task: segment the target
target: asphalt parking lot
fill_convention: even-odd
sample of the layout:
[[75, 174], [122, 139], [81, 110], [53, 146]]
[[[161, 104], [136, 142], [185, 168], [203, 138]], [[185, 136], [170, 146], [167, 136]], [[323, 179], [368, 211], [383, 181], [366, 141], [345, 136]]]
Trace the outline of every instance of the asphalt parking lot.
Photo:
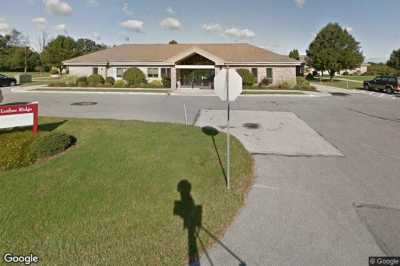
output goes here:
[[[255, 154], [256, 170], [256, 179], [245, 206], [222, 240], [207, 252], [202, 261], [202, 265], [237, 265], [241, 262], [251, 265], [367, 265], [369, 256], [390, 255], [400, 255], [400, 192], [400, 97], [370, 95], [366, 93], [320, 97], [242, 97], [232, 105], [232, 110], [283, 112], [292, 113], [330, 145], [344, 156], [318, 156], [299, 154], [290, 156], [283, 154]], [[217, 97], [201, 97], [138, 95], [64, 94], [36, 93], [12, 93], [5, 88], [5, 102], [38, 100], [40, 104], [40, 114], [47, 116], [130, 119], [185, 123], [184, 104], [188, 110], [187, 121], [193, 125], [198, 119], [202, 109], [223, 110], [225, 106]], [[91, 105], [70, 105], [78, 102], [91, 102]]]

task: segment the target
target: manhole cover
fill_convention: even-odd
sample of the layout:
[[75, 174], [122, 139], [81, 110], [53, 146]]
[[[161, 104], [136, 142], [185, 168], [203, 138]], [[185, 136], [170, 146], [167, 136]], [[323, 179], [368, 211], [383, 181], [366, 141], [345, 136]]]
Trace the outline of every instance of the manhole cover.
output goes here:
[[243, 127], [250, 129], [257, 129], [261, 126], [257, 123], [245, 123], [244, 122]]
[[349, 96], [351, 95], [346, 93], [340, 92], [331, 92], [330, 94], [333, 96], [341, 96], [342, 97]]
[[95, 102], [77, 102], [75, 103], [70, 104], [73, 106], [89, 106], [96, 105], [99, 103]]

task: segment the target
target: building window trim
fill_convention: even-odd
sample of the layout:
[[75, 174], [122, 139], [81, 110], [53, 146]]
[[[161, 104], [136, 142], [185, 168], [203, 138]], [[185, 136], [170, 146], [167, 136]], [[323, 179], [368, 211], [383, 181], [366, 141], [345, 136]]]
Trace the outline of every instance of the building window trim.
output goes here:
[[272, 84], [273, 80], [273, 68], [271, 67], [267, 67], [266, 70], [266, 79], [270, 81]]
[[116, 77], [118, 78], [122, 78], [125, 71], [125, 68], [116, 68]]
[[159, 78], [159, 68], [153, 67], [149, 68], [147, 68], [147, 77], [150, 78]]

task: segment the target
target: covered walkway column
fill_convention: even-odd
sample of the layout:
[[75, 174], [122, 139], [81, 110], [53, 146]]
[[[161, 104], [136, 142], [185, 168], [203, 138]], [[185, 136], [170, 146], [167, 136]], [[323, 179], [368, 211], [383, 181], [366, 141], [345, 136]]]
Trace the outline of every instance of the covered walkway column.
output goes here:
[[171, 90], [176, 90], [177, 88], [177, 74], [176, 69], [177, 68], [173, 67], [171, 69]]

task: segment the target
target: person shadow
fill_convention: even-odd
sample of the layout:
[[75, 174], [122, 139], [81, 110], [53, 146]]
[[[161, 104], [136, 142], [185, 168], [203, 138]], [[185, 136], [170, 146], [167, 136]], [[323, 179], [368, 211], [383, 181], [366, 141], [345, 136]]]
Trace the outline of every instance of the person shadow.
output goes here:
[[210, 265], [215, 266], [210, 257], [203, 242], [200, 237], [200, 231], [204, 232], [209, 236], [239, 262], [239, 266], [246, 266], [246, 263], [241, 259], [210, 231], [202, 225], [202, 218], [203, 210], [202, 205], [196, 205], [195, 201], [191, 195], [192, 187], [191, 183], [185, 179], [179, 182], [177, 186], [177, 190], [180, 194], [180, 201], [174, 201], [173, 214], [182, 218], [184, 230], [187, 230], [188, 256], [188, 266], [200, 266], [199, 248], [198, 247], [197, 240], [198, 240]]
[[194, 200], [191, 195], [191, 191], [192, 187], [190, 182], [187, 180], [182, 180], [177, 184], [177, 189], [181, 197], [181, 201], [175, 201], [174, 204], [173, 214], [178, 216], [183, 219], [183, 227], [187, 230], [188, 238], [188, 250], [189, 266], [200, 266], [199, 256], [199, 252], [197, 243], [196, 239], [201, 226], [202, 218], [202, 205], [196, 205]]

